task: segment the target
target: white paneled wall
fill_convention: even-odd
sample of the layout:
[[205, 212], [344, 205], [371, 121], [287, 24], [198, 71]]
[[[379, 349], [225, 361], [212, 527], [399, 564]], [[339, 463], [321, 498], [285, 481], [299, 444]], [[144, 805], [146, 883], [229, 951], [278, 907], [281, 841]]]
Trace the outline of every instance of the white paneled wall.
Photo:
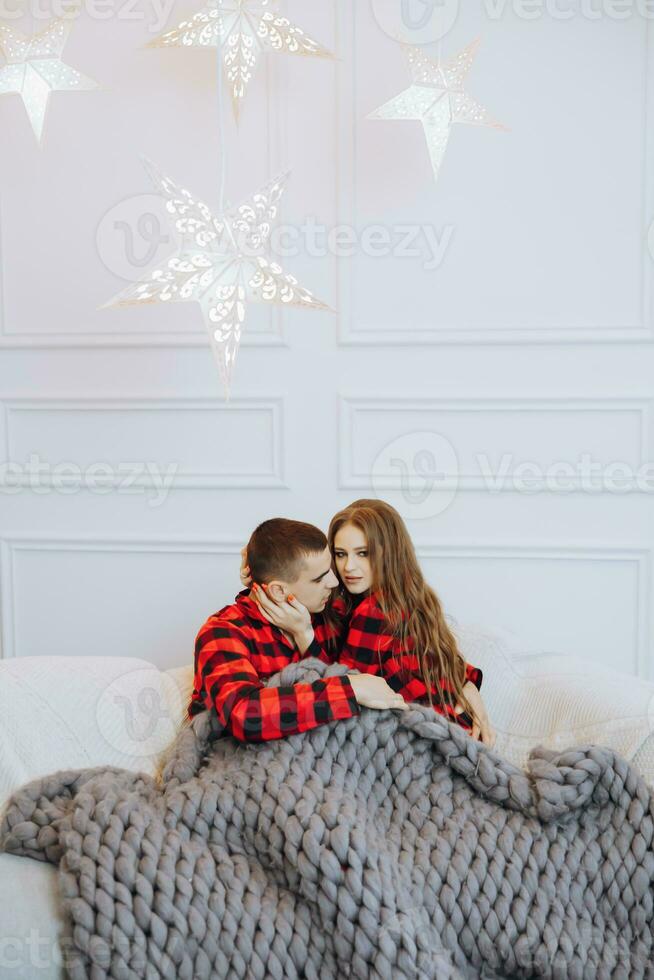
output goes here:
[[[111, 399], [84, 398], [70, 399], [45, 398], [6, 400], [5, 405], [6, 459], [27, 459], [32, 452], [44, 459], [74, 461], [81, 471], [78, 477], [72, 472], [65, 481], [69, 486], [82, 485], [90, 467], [98, 460], [105, 461], [112, 471], [104, 481], [115, 487], [129, 484], [156, 489], [158, 475], [163, 483], [169, 471], [175, 486], [194, 488], [259, 487], [266, 488], [283, 486], [283, 433], [284, 397], [236, 398], [227, 403], [220, 397], [198, 399], [181, 396], [166, 399], [124, 396]], [[51, 487], [57, 478], [53, 473], [44, 474], [42, 483]]]
[[[341, 415], [342, 488], [370, 488], [374, 462], [386, 445], [410, 433], [422, 430], [439, 432], [456, 448], [456, 472], [444, 473], [441, 485], [451, 481], [461, 490], [497, 486], [498, 492], [514, 489], [518, 479], [502, 479], [501, 458], [530, 460], [544, 472], [557, 461], [570, 467], [566, 483], [569, 488], [583, 487], [583, 474], [575, 466], [580, 446], [598, 463], [607, 468], [614, 459], [624, 462], [636, 472], [654, 457], [651, 439], [652, 402], [641, 399], [489, 398], [457, 395], [448, 399], [405, 397], [374, 397], [343, 399]], [[392, 465], [374, 481], [375, 488], [393, 489], [398, 481]], [[481, 446], [487, 461], [486, 469], [481, 469], [477, 458]], [[408, 474], [417, 483], [419, 474]]]
[[[230, 579], [234, 564], [239, 562], [238, 546], [201, 541], [152, 540], [148, 541], [59, 539], [42, 538], [4, 541], [2, 559], [3, 582], [2, 599], [9, 614], [3, 617], [3, 645], [6, 656], [50, 654], [141, 657], [145, 651], [165, 669], [183, 663], [195, 635], [189, 637], [189, 627], [214, 600], [216, 582]], [[34, 605], [34, 596], [38, 596], [38, 609]]]
[[[139, 154], [216, 208], [221, 154], [213, 52], [144, 49], [154, 20], [79, 18], [64, 53], [67, 61], [102, 84], [98, 92], [53, 94], [39, 151], [18, 97], [0, 97], [0, 450], [5, 461], [24, 466], [32, 456], [51, 464], [36, 486], [27, 472], [0, 493], [0, 601], [2, 656], [115, 654], [149, 658], [165, 667], [190, 661], [198, 626], [238, 591], [239, 548], [258, 521], [281, 514], [327, 526], [331, 514], [357, 496], [383, 496], [404, 514], [426, 573], [453, 617], [510, 632], [526, 650], [559, 650], [654, 679], [653, 601], [654, 480], [625, 489], [602, 479], [626, 467], [644, 474], [653, 460], [654, 326], [649, 225], [653, 219], [654, 29], [642, 16], [587, 18], [579, 5], [570, 19], [519, 16], [520, 5], [463, 4], [439, 48], [444, 58], [482, 39], [465, 87], [508, 131], [456, 125], [436, 184], [419, 122], [370, 121], [366, 115], [409, 85], [402, 49], [380, 26], [371, 0], [281, 0], [289, 16], [338, 54], [338, 61], [269, 56], [254, 77], [238, 130], [225, 107], [226, 199], [235, 204], [280, 171], [291, 171], [278, 222], [301, 229], [310, 218], [325, 234], [281, 262], [334, 311], [314, 313], [250, 306], [230, 400], [224, 401], [197, 305], [97, 309], [123, 287], [112, 222], [133, 220], [153, 197]], [[348, 257], [326, 247], [326, 232], [340, 224], [352, 230], [357, 243]], [[389, 235], [389, 255], [367, 255], [360, 242], [377, 226]], [[200, 4], [177, 0], [164, 27], [171, 27]], [[583, 458], [597, 465], [593, 482], [579, 465]], [[145, 251], [134, 230], [131, 247]]]

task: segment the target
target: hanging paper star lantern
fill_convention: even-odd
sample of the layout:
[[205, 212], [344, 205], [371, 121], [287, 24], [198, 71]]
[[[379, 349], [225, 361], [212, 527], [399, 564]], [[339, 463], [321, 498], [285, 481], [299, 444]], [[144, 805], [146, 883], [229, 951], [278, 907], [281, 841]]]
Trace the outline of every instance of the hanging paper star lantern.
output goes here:
[[178, 26], [150, 42], [146, 47], [191, 46], [200, 47], [217, 47], [222, 59], [225, 75], [230, 89], [235, 117], [238, 121], [239, 109], [262, 52], [267, 51], [331, 58], [333, 55], [277, 11], [278, 0], [210, 0], [207, 4], [189, 20], [181, 22]]
[[196, 301], [200, 304], [224, 387], [228, 394], [245, 318], [247, 301], [252, 301], [330, 311], [328, 306], [317, 299], [293, 277], [263, 254], [288, 174], [279, 176], [239, 206], [214, 215], [205, 204], [158, 171], [151, 162], [142, 158], [155, 186], [166, 198], [166, 208], [173, 218], [179, 242], [177, 251], [153, 269], [139, 282], [131, 285], [99, 308], [174, 301]]
[[412, 77], [411, 86], [370, 114], [366, 118], [390, 120], [418, 120], [422, 122], [435, 178], [437, 178], [446, 150], [453, 123], [466, 123], [506, 130], [507, 128], [493, 119], [486, 110], [464, 91], [463, 86], [479, 44], [478, 38], [456, 55], [442, 62], [429, 58], [421, 48], [402, 43]]
[[97, 83], [83, 75], [62, 61], [61, 56], [72, 27], [70, 19], [59, 16], [45, 30], [30, 37], [5, 26], [0, 26], [0, 48], [4, 54], [7, 62], [0, 70], [0, 94], [16, 93], [21, 96], [37, 140], [41, 145], [47, 105], [51, 91], [89, 90], [99, 87]]

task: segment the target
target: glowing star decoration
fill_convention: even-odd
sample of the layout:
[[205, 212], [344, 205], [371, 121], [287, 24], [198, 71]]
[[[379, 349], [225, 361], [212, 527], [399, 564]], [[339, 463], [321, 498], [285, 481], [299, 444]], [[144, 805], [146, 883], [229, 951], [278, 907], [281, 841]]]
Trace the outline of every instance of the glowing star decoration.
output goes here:
[[281, 175], [240, 205], [216, 215], [202, 202], [159, 172], [150, 161], [142, 158], [155, 186], [166, 199], [166, 209], [172, 217], [177, 234], [177, 251], [148, 272], [142, 280], [131, 285], [99, 308], [176, 301], [196, 301], [200, 304], [225, 391], [228, 395], [246, 313], [246, 302], [253, 301], [318, 310], [331, 310], [327, 305], [318, 300], [279, 265], [262, 254], [270, 236], [272, 226], [288, 174]]
[[463, 86], [475, 56], [480, 40], [476, 39], [456, 55], [442, 62], [431, 59], [418, 47], [402, 43], [412, 77], [412, 86], [370, 114], [366, 118], [388, 120], [417, 120], [422, 122], [435, 178], [437, 179], [447, 146], [453, 123], [465, 123], [506, 130], [504, 125], [495, 121], [488, 112], [464, 91]]
[[231, 94], [235, 119], [239, 118], [239, 109], [262, 52], [269, 51], [330, 58], [334, 55], [277, 12], [278, 0], [211, 0], [188, 21], [183, 21], [175, 28], [150, 42], [146, 47], [188, 46], [218, 48]]
[[98, 89], [98, 84], [63, 62], [61, 56], [72, 27], [71, 19], [59, 16], [45, 30], [32, 36], [27, 36], [6, 26], [0, 26], [0, 48], [6, 57], [6, 63], [0, 70], [0, 94], [16, 93], [21, 96], [37, 140], [41, 145], [47, 105], [51, 92]]

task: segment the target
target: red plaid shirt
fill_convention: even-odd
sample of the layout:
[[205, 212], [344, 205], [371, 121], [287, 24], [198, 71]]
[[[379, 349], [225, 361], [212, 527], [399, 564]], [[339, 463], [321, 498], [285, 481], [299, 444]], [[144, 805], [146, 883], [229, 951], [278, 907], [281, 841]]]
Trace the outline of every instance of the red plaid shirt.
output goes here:
[[306, 731], [322, 724], [360, 714], [360, 708], [350, 682], [346, 675], [286, 686], [268, 687], [262, 682], [289, 664], [308, 657], [317, 657], [327, 663], [334, 661], [322, 649], [326, 631], [320, 615], [313, 617], [315, 639], [303, 655], [281, 630], [265, 619], [247, 590], [242, 590], [232, 604], [211, 615], [200, 629], [195, 642], [194, 686], [187, 712], [190, 719], [203, 710], [214, 707], [221, 723], [237, 740], [258, 742]]
[[[392, 634], [380, 608], [374, 592], [363, 597], [352, 611], [337, 662], [356, 668], [363, 673], [381, 674], [392, 689], [400, 693], [407, 702], [427, 699], [427, 687], [420, 675], [418, 657], [412, 653], [413, 643], [410, 638], [407, 644], [408, 650], [401, 648], [398, 638]], [[472, 729], [472, 720], [466, 711], [455, 715], [453, 706], [448, 704], [443, 707], [436, 702], [436, 689], [432, 686], [433, 708], [467, 730]], [[472, 681], [479, 690], [483, 676], [482, 669], [466, 663], [466, 681]], [[336, 612], [344, 612], [344, 602], [339, 596], [334, 602], [333, 607]], [[443, 679], [440, 684], [442, 690], [452, 692], [451, 686]]]

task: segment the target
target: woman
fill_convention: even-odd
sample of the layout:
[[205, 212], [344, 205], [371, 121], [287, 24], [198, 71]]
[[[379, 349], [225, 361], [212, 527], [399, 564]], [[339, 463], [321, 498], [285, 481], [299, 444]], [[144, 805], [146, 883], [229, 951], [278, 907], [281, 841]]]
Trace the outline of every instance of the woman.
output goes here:
[[[335, 515], [330, 524], [328, 539], [340, 585], [324, 614], [327, 628], [322, 634], [331, 637], [332, 652], [337, 660], [362, 672], [381, 674], [392, 688], [400, 693], [405, 701], [427, 701], [434, 709], [470, 732], [471, 736], [493, 746], [495, 739], [479, 690], [482, 680], [482, 670], [466, 663], [445, 620], [438, 597], [425, 581], [408, 532], [398, 512], [383, 500], [363, 499], [356, 501]], [[288, 625], [287, 618], [298, 616], [297, 603], [275, 603], [258, 588], [254, 593], [264, 616], [282, 628]], [[249, 572], [244, 554], [241, 575], [244, 584], [249, 584]]]
[[432, 708], [471, 731], [472, 736], [492, 745], [495, 740], [479, 691], [483, 675], [482, 670], [466, 663], [445, 620], [440, 602], [434, 590], [426, 583], [407, 529], [399, 513], [385, 501], [361, 498], [333, 516], [328, 533], [328, 541], [341, 587], [325, 617], [334, 622], [334, 613], [347, 624], [337, 661], [364, 671], [382, 674], [390, 686], [401, 693], [406, 701], [427, 700]]

